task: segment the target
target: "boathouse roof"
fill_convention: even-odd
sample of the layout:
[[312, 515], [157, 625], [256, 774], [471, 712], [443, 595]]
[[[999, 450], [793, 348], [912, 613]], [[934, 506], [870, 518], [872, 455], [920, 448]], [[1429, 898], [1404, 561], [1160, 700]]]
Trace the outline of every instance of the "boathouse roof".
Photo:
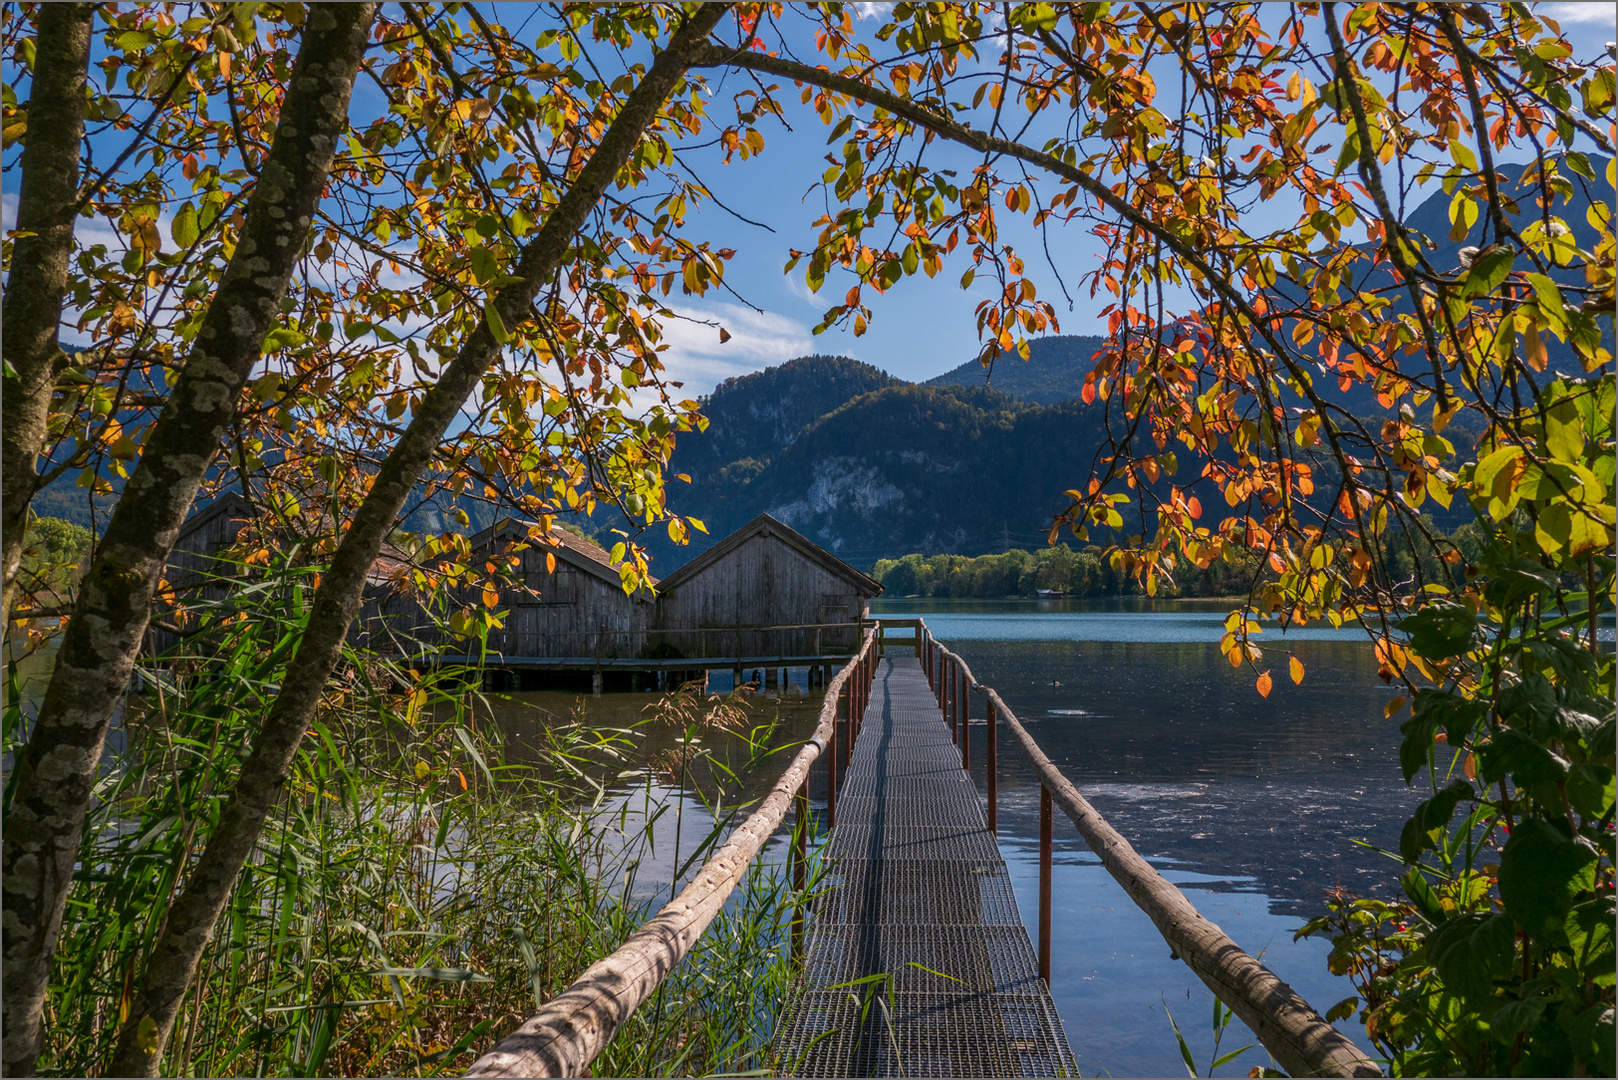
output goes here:
[[[535, 548], [555, 555], [557, 559], [621, 588], [621, 578], [607, 551], [599, 545], [558, 525], [551, 528], [550, 543], [540, 540], [531, 540]], [[500, 539], [530, 541], [530, 531], [537, 524], [513, 517], [503, 517], [487, 528], [472, 536], [468, 542], [474, 550]]]
[[849, 582], [857, 594], [874, 598], [884, 590], [881, 583], [843, 561], [788, 526], [766, 513], [761, 514], [662, 580], [659, 586], [660, 591], [673, 590], [703, 571], [721, 561], [750, 540], [760, 536], [773, 536], [834, 575]]
[[[195, 509], [182, 525], [174, 546], [174, 553], [183, 557], [186, 553], [212, 556], [218, 549], [233, 544], [240, 527], [255, 519], [262, 512], [235, 490], [224, 490], [205, 506]], [[404, 571], [413, 564], [411, 557], [390, 541], [384, 539], [377, 558], [367, 572], [367, 581], [369, 585], [397, 584]], [[198, 533], [206, 531], [204, 537], [196, 538]], [[230, 528], [233, 521], [237, 528]]]

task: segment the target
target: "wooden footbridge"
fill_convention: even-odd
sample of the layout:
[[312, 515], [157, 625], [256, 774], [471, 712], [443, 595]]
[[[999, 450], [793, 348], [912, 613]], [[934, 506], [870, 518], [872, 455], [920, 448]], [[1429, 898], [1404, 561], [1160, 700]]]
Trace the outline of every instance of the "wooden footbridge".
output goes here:
[[[1153, 920], [1172, 949], [1247, 1026], [1292, 1076], [1378, 1076], [1377, 1066], [1287, 986], [1214, 926], [1129, 846], [1050, 762], [995, 691], [976, 682], [964, 661], [932, 638], [921, 620], [881, 623], [867, 634], [856, 657], [831, 680], [818, 727], [756, 811], [678, 895], [613, 954], [599, 962], [474, 1064], [468, 1076], [579, 1076], [702, 934], [761, 847], [781, 825], [792, 805], [807, 824], [809, 768], [824, 759], [830, 836], [822, 850], [826, 885], [809, 905], [806, 943], [793, 931], [802, 965], [799, 987], [785, 1006], [777, 1041], [781, 1073], [806, 1076], [1073, 1076], [1078, 1070], [1049, 992], [1053, 807], [1060, 806], [1104, 865]], [[995, 838], [997, 726], [1003, 724], [1042, 780], [1038, 949], [1021, 919]], [[988, 800], [984, 805], [970, 776], [966, 722], [973, 693], [986, 698]], [[798, 828], [793, 856], [797, 883], [804, 881], [806, 828]]]

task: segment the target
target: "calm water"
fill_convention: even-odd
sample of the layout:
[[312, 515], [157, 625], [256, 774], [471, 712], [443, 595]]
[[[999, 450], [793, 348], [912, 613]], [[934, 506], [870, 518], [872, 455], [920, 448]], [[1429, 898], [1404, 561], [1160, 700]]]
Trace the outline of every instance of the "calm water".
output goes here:
[[[1340, 884], [1366, 893], [1386, 891], [1396, 866], [1355, 840], [1390, 848], [1420, 793], [1404, 787], [1397, 768], [1397, 720], [1383, 720], [1383, 706], [1394, 692], [1379, 680], [1369, 645], [1360, 633], [1312, 627], [1284, 637], [1272, 631], [1260, 638], [1276, 683], [1268, 700], [1258, 698], [1251, 670], [1233, 670], [1216, 647], [1228, 607], [1219, 604], [892, 600], [872, 604], [875, 617], [924, 617], [934, 635], [965, 658], [979, 681], [995, 686], [1051, 758], [1130, 842], [1243, 947], [1256, 954], [1322, 1012], [1354, 990], [1325, 969], [1326, 941], [1292, 942], [1292, 930], [1321, 909], [1324, 890]], [[1184, 1069], [1164, 1008], [1172, 1010], [1204, 1073], [1212, 1056], [1211, 997], [1089, 851], [1059, 812], [1053, 886], [1053, 993], [1084, 1075], [1183, 1075]], [[1016, 882], [1020, 909], [1032, 935], [1037, 917], [1038, 786], [1019, 751], [1003, 732], [999, 744], [1001, 846]], [[980, 790], [984, 790], [982, 700], [976, 699], [972, 757]], [[1241, 1077], [1268, 1057], [1257, 1047], [1217, 1074]], [[1254, 1041], [1238, 1023], [1227, 1033], [1221, 1053]], [[1289, 652], [1306, 665], [1301, 687], [1285, 676]], [[1364, 1033], [1350, 1020], [1344, 1028], [1365, 1048]]]

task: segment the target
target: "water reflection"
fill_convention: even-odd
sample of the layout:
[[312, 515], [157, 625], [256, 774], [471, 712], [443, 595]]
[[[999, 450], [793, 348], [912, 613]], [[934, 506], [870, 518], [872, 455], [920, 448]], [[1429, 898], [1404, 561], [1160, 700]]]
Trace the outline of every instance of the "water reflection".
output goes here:
[[[797, 668], [779, 687], [733, 698], [744, 715], [735, 730], [700, 730], [658, 711], [662, 693], [606, 693], [595, 696], [553, 691], [533, 691], [485, 694], [477, 721], [495, 724], [505, 742], [507, 763], [535, 765], [543, 777], [576, 787], [579, 807], [590, 807], [612, 846], [644, 846], [624, 871], [634, 875], [631, 896], [646, 901], [669, 897], [676, 865], [682, 866], [681, 885], [700, 868], [700, 862], [686, 865], [697, 845], [710, 838], [717, 820], [736, 825], [769, 790], [816, 725], [824, 694], [809, 688], [806, 671]], [[793, 818], [790, 814], [759, 857], [767, 864], [783, 860]], [[591, 741], [612, 735], [610, 746], [584, 750], [568, 732], [577, 724]], [[824, 770], [814, 770], [810, 783], [811, 804], [824, 806]], [[708, 693], [728, 696], [732, 688], [729, 673], [716, 673]]]

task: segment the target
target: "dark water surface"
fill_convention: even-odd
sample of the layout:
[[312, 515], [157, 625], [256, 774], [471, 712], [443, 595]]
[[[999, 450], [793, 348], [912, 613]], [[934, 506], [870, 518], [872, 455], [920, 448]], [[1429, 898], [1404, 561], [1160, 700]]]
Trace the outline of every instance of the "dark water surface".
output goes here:
[[[1232, 669], [1217, 647], [1228, 605], [1197, 603], [1088, 604], [1075, 602], [890, 600], [873, 603], [874, 617], [924, 617], [932, 634], [965, 658], [979, 681], [995, 687], [1052, 759], [1126, 838], [1207, 916], [1323, 1011], [1354, 991], [1350, 983], [1325, 971], [1326, 941], [1292, 942], [1292, 931], [1322, 909], [1325, 890], [1338, 885], [1386, 895], [1397, 873], [1395, 864], [1353, 841], [1394, 848], [1403, 822], [1422, 793], [1405, 787], [1397, 768], [1397, 720], [1384, 720], [1383, 707], [1394, 691], [1381, 682], [1364, 635], [1325, 627], [1260, 638], [1275, 684], [1268, 700], [1258, 697], [1251, 669]], [[1052, 992], [1085, 1075], [1185, 1075], [1165, 1006], [1172, 1011], [1204, 1074], [1212, 1057], [1212, 998], [1090, 852], [1069, 822], [1058, 812], [1054, 880]], [[998, 746], [1001, 846], [1016, 881], [1022, 916], [1033, 934], [1037, 916], [1038, 784], [1017, 747], [1002, 730]], [[985, 790], [983, 700], [975, 697], [972, 760], [980, 790]], [[1268, 1057], [1257, 1047], [1216, 1073], [1241, 1077]], [[1221, 1053], [1254, 1041], [1238, 1022], [1226, 1035]], [[1305, 664], [1306, 680], [1295, 687], [1287, 675], [1289, 653]], [[1365, 1049], [1369, 1042], [1352, 1019], [1340, 1026]]]

